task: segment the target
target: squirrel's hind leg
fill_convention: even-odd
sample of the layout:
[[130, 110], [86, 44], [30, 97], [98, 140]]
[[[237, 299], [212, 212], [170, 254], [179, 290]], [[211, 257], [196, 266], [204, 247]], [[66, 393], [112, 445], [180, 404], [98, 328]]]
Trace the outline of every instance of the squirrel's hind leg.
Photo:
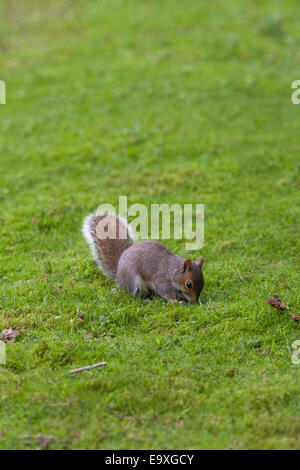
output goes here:
[[150, 290], [145, 282], [138, 273], [133, 276], [130, 272], [126, 275], [122, 274], [117, 276], [117, 283], [120, 289], [128, 292], [130, 296], [139, 297], [146, 297], [150, 294]]

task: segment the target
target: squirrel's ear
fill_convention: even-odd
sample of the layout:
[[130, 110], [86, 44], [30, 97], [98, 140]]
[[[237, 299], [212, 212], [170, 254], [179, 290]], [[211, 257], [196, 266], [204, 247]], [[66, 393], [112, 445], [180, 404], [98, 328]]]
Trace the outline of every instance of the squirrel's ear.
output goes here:
[[199, 266], [200, 268], [202, 266], [204, 259], [203, 261], [203, 257], [199, 257], [195, 262], [195, 264]]
[[184, 273], [190, 270], [191, 268], [191, 261], [190, 259], [186, 259], [183, 264], [182, 269], [182, 273]]

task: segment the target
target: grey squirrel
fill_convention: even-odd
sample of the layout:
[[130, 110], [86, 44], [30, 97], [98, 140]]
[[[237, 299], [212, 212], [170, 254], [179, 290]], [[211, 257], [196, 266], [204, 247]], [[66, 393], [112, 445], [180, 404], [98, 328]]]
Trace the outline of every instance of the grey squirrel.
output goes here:
[[[108, 215], [99, 215], [93, 213], [84, 219], [82, 232], [90, 247], [96, 262], [103, 273], [109, 278], [115, 281], [120, 289], [126, 291], [132, 296], [140, 296], [147, 297], [150, 293], [154, 293], [174, 304], [178, 299], [196, 303], [204, 285], [202, 270], [203, 258], [199, 258], [195, 262], [177, 255], [160, 243], [155, 241], [143, 241], [135, 243], [130, 226], [120, 216]], [[99, 227], [102, 231], [99, 237]]]

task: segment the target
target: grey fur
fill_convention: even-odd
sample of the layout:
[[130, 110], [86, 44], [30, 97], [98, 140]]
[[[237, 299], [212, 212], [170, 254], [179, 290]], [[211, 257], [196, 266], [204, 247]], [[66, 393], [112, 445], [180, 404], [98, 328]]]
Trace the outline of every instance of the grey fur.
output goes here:
[[[114, 279], [121, 290], [127, 290], [131, 296], [148, 296], [152, 291], [170, 302], [175, 302], [178, 297], [190, 301], [196, 301], [202, 290], [204, 283], [201, 267], [203, 262], [202, 258], [194, 262], [176, 255], [165, 246], [155, 241], [143, 241], [135, 244], [130, 234], [130, 229], [124, 221], [118, 217], [92, 214], [85, 219], [83, 226], [83, 234], [90, 246], [95, 259], [100, 268], [110, 279]], [[117, 223], [117, 236], [122, 226], [128, 236], [124, 239], [118, 238], [114, 239], [97, 237], [97, 224], [105, 218]], [[191, 280], [194, 289], [190, 292], [186, 286], [187, 279]]]

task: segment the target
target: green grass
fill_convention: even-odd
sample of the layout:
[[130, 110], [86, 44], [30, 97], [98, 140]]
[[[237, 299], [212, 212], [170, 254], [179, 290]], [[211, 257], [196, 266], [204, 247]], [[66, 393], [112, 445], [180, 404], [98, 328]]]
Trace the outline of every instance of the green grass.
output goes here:
[[[291, 83], [300, 77], [300, 24], [297, 0], [275, 1], [117, 0], [52, 0], [47, 2], [6, 0], [0, 6], [0, 79], [7, 83], [7, 104], [0, 106], [1, 127], [0, 214], [1, 248], [0, 285], [0, 330], [10, 326], [24, 330], [14, 343], [7, 344], [7, 366], [0, 366], [0, 449], [36, 448], [36, 440], [23, 436], [54, 435], [49, 449], [171, 449], [175, 448], [294, 449], [300, 447], [300, 365], [291, 364], [292, 341], [299, 339], [300, 326], [287, 315], [271, 309], [265, 299], [276, 292], [292, 312], [300, 314], [299, 270], [299, 141], [300, 107], [291, 103]], [[147, 304], [122, 293], [97, 270], [80, 230], [83, 217], [103, 202], [117, 204], [119, 195], [128, 195], [130, 203], [205, 203], [205, 243], [201, 252], [190, 253], [192, 258], [204, 256], [205, 287], [200, 305], [171, 305], [158, 298]], [[75, 375], [66, 374], [72, 368], [107, 360], [107, 367]], [[184, 241], [170, 240], [165, 243], [177, 253], [184, 253]], [[83, 321], [77, 317], [77, 312], [84, 312]], [[244, 281], [237, 276], [239, 265]]]

